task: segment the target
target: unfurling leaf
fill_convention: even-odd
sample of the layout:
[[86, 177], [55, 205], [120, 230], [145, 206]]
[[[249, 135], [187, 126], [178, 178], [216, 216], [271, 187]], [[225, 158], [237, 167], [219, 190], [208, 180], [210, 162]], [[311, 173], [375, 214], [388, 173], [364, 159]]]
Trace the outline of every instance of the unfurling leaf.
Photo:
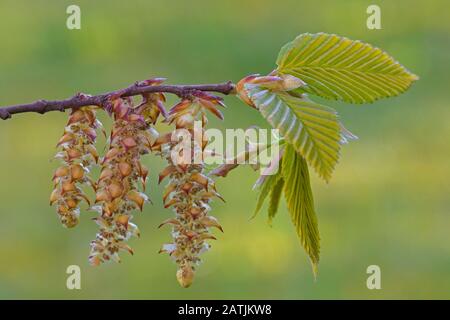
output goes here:
[[280, 167], [277, 172], [271, 175], [265, 176], [266, 177], [260, 176], [265, 179], [264, 180], [259, 188], [260, 188], [260, 190], [257, 201], [257, 204], [253, 215], [252, 218], [256, 217], [257, 215], [260, 211], [261, 210], [265, 200], [271, 193], [273, 189], [277, 184], [280, 179], [282, 179]]
[[311, 189], [307, 164], [303, 157], [297, 153], [291, 145], [286, 145], [283, 160], [282, 173], [284, 181], [284, 191], [287, 207], [301, 243], [301, 244], [309, 256], [312, 264], [314, 275], [316, 275], [319, 260], [320, 248], [320, 240], [317, 219], [314, 207], [313, 195]]
[[273, 187], [270, 194], [270, 199], [268, 211], [268, 222], [270, 226], [272, 222], [272, 221], [276, 214], [278, 210], [280, 200], [284, 185], [284, 180], [283, 178], [279, 178], [275, 185]]
[[296, 90], [300, 92], [305, 92], [331, 99], [339, 100], [351, 103], [369, 103], [381, 98], [395, 96], [407, 90], [414, 80], [418, 80], [418, 77], [410, 72], [387, 53], [380, 49], [363, 42], [352, 40], [332, 34], [319, 33], [315, 34], [306, 33], [299, 36], [281, 49], [276, 62], [278, 66], [277, 74], [289, 74], [299, 78], [308, 84]]
[[334, 109], [315, 103], [302, 96], [296, 96], [292, 95], [287, 92], [273, 92], [255, 85], [247, 85], [249, 97], [264, 117], [273, 127], [278, 129], [283, 137], [313, 166], [319, 175], [327, 181], [330, 179], [335, 166], [338, 161], [340, 152], [340, 143], [345, 140], [341, 137], [342, 126], [338, 119], [337, 113]]

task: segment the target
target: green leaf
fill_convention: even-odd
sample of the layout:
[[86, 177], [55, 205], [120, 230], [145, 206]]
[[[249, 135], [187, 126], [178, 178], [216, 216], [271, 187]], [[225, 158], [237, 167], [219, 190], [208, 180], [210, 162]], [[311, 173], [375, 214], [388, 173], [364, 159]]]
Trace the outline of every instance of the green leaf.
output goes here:
[[317, 173], [327, 181], [330, 179], [335, 166], [338, 161], [340, 152], [340, 144], [346, 141], [349, 137], [345, 135], [341, 135], [343, 128], [338, 119], [336, 111], [331, 108], [317, 104], [309, 100], [305, 97], [300, 97], [294, 96], [286, 92], [273, 92], [255, 85], [246, 85], [248, 92], [250, 98], [259, 110], [263, 116], [274, 128], [278, 129], [287, 142], [291, 143], [294, 147], [315, 169]]
[[351, 103], [367, 103], [382, 98], [395, 96], [407, 90], [414, 80], [418, 80], [418, 77], [410, 72], [387, 53], [364, 42], [352, 40], [332, 34], [319, 33], [315, 34], [306, 33], [299, 36], [281, 49], [277, 59], [278, 73], [283, 74], [290, 74], [303, 80], [308, 85], [297, 90], [299, 92], [306, 92], [330, 99], [340, 100]]
[[286, 145], [285, 151], [283, 157], [282, 174], [284, 178], [284, 192], [291, 219], [295, 227], [302, 246], [309, 256], [313, 267], [313, 271], [316, 276], [320, 252], [320, 240], [317, 219], [314, 207], [313, 195], [311, 190], [307, 163], [302, 156], [298, 154], [292, 146]]
[[278, 210], [280, 200], [284, 185], [284, 179], [280, 177], [277, 181], [275, 185], [273, 187], [270, 194], [270, 198], [268, 210], [268, 222], [270, 226], [272, 222], [272, 221], [276, 214]]

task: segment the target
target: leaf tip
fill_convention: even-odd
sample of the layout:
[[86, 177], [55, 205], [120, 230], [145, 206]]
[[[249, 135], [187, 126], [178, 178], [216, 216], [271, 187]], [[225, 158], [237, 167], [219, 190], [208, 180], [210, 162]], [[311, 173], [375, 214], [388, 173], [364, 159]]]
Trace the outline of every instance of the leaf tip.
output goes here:
[[416, 81], [420, 80], [420, 77], [418, 75], [411, 73], [410, 74], [410, 78], [412, 81]]

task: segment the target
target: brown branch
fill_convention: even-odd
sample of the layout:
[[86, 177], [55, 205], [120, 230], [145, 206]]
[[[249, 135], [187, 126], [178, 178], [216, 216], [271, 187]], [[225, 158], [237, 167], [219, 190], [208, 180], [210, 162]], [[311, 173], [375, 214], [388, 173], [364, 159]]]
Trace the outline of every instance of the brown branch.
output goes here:
[[224, 83], [216, 84], [190, 85], [146, 85], [144, 80], [143, 82], [138, 82], [126, 88], [113, 91], [94, 96], [91, 96], [79, 93], [72, 97], [67, 99], [50, 101], [46, 100], [39, 100], [32, 103], [9, 106], [0, 108], [0, 118], [4, 120], [8, 119], [14, 114], [30, 112], [36, 112], [42, 114], [52, 111], [63, 111], [70, 108], [76, 108], [93, 105], [103, 107], [110, 97], [128, 97], [140, 95], [147, 93], [154, 93], [158, 92], [165, 93], [171, 93], [181, 97], [185, 97], [194, 91], [204, 91], [221, 93], [227, 95], [235, 91], [235, 85], [230, 81]]

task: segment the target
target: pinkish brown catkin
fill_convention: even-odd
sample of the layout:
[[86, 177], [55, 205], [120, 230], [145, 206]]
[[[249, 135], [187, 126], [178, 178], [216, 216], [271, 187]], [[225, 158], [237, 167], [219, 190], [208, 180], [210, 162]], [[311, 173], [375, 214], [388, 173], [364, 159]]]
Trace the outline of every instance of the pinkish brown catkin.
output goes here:
[[62, 137], [56, 145], [62, 149], [56, 154], [55, 158], [61, 159], [62, 163], [56, 170], [53, 177], [54, 187], [50, 197], [50, 205], [56, 205], [57, 213], [62, 224], [67, 228], [71, 228], [77, 225], [79, 221], [80, 210], [79, 205], [80, 201], [84, 200], [90, 205], [89, 200], [80, 188], [85, 185], [89, 185], [95, 188], [95, 185], [89, 175], [89, 169], [98, 161], [98, 154], [95, 147], [95, 142], [97, 134], [96, 130], [102, 127], [101, 123], [96, 119], [95, 106], [90, 107], [83, 107], [72, 111]]
[[[153, 146], [169, 164], [159, 175], [159, 183], [167, 176], [168, 182], [163, 195], [163, 201], [166, 208], [172, 207], [176, 216], [165, 221], [159, 226], [172, 225], [172, 243], [164, 244], [160, 252], [168, 253], [178, 265], [176, 276], [179, 283], [182, 287], [189, 287], [193, 281], [196, 268], [201, 262], [200, 254], [210, 249], [210, 244], [206, 241], [216, 239], [211, 233], [210, 228], [215, 227], [223, 231], [216, 218], [209, 215], [211, 209], [210, 204], [213, 197], [222, 197], [216, 192], [214, 181], [206, 175], [203, 161], [204, 151], [208, 141], [204, 131], [208, 120], [204, 111], [206, 109], [222, 119], [220, 111], [215, 108], [219, 105], [223, 105], [220, 98], [207, 94], [194, 92], [193, 97], [183, 100], [169, 111], [169, 123], [175, 123], [177, 129], [182, 129], [189, 133], [190, 147], [183, 150], [184, 156], [180, 154], [178, 141], [172, 141], [171, 134], [159, 137]], [[196, 138], [193, 132], [195, 120], [201, 121], [199, 142]], [[185, 158], [186, 152], [190, 155]], [[200, 158], [194, 156], [201, 154]]]
[[136, 225], [131, 222], [133, 211], [137, 209], [142, 211], [144, 203], [148, 201], [147, 195], [139, 190], [145, 190], [145, 186], [148, 170], [141, 162], [141, 156], [150, 152], [151, 146], [158, 136], [157, 131], [152, 127], [160, 113], [160, 98], [160, 94], [145, 96], [142, 105], [134, 107], [132, 100], [119, 98], [112, 101], [111, 112], [114, 116], [114, 122], [110, 137], [108, 150], [101, 162], [101, 173], [97, 184], [96, 201], [97, 205], [93, 207], [101, 215], [95, 219], [100, 229], [95, 239], [91, 243], [91, 251], [89, 260], [92, 265], [97, 265], [110, 260], [120, 262], [119, 251], [125, 250], [133, 254], [132, 250], [126, 243], [132, 236], [139, 236], [139, 231]]

